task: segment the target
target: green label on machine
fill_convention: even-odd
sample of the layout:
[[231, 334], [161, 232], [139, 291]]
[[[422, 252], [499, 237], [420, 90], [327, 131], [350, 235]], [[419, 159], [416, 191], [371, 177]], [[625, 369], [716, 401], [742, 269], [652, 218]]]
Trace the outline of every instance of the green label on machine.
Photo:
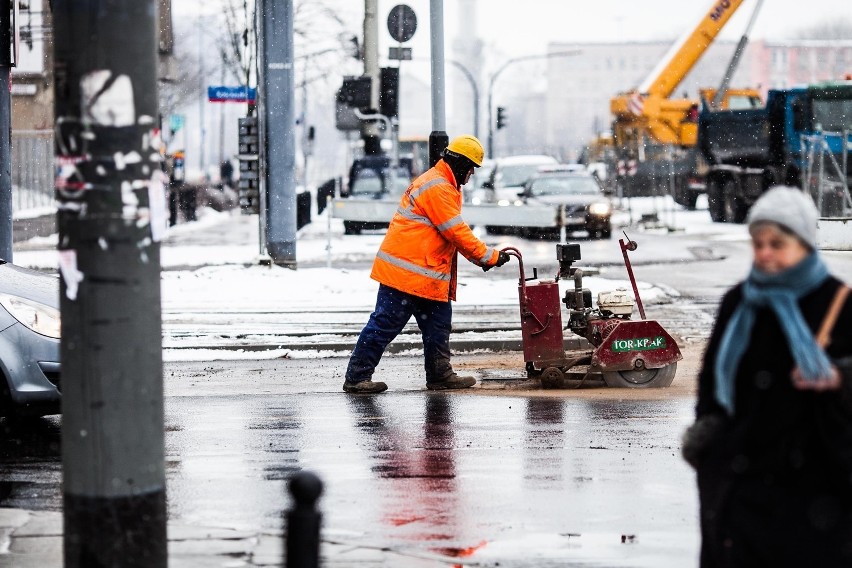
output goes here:
[[657, 337], [618, 339], [612, 342], [612, 351], [617, 352], [644, 351], [658, 349], [662, 349], [667, 347], [666, 340], [662, 335]]

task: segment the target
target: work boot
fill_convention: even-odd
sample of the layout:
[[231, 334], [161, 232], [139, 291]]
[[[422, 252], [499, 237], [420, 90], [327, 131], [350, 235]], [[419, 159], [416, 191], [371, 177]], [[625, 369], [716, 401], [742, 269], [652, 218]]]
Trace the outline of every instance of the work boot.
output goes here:
[[476, 384], [476, 380], [472, 377], [460, 377], [453, 372], [441, 381], [427, 382], [427, 389], [432, 390], [437, 390], [458, 389], [469, 388]]
[[345, 381], [343, 385], [343, 391], [348, 393], [363, 394], [374, 394], [383, 392], [387, 389], [387, 385], [383, 382], [374, 382], [370, 380], [364, 380], [366, 381], [353, 382]]

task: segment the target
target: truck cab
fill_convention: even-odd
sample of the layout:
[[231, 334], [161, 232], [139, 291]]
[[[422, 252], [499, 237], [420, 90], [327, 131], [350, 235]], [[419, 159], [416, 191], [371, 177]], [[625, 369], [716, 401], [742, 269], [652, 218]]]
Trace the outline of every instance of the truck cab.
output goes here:
[[847, 145], [852, 124], [852, 82], [823, 83], [780, 90], [769, 90], [765, 107], [756, 109], [714, 111], [705, 108], [699, 116], [698, 133], [698, 148], [709, 167], [706, 177], [710, 214], [714, 221], [744, 222], [749, 206], [770, 186], [783, 183], [809, 190], [819, 206], [825, 200], [837, 203], [820, 212], [831, 215], [852, 203], [848, 196], [849, 154]]

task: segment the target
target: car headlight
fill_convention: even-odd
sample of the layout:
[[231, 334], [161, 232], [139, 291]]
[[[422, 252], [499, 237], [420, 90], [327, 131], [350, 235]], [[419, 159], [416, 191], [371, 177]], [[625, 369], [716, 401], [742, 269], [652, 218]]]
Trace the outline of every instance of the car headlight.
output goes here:
[[600, 216], [608, 216], [611, 212], [611, 205], [608, 203], [601, 202], [597, 203], [594, 203], [589, 206], [589, 213], [593, 215]]
[[17, 320], [26, 327], [39, 334], [54, 338], [60, 339], [60, 311], [47, 305], [17, 296], [6, 294], [0, 294], [0, 304]]
[[505, 199], [501, 199], [496, 203], [500, 206], [509, 206], [510, 204], [509, 200]]
[[477, 205], [481, 204], [482, 201], [481, 201], [480, 197], [473, 197], [471, 200], [471, 204], [473, 205]]

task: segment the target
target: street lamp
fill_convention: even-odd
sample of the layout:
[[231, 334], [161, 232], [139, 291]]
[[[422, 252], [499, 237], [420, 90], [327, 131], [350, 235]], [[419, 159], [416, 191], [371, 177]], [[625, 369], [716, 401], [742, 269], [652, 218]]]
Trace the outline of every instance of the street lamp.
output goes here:
[[492, 74], [489, 82], [487, 99], [488, 111], [488, 155], [493, 158], [493, 107], [492, 103], [493, 87], [499, 75], [510, 65], [517, 62], [550, 58], [575, 56], [581, 54], [582, 50], [572, 50], [563, 52], [556, 52], [540, 55], [532, 55], [509, 59]]
[[473, 93], [473, 119], [474, 127], [473, 131], [476, 138], [479, 138], [479, 122], [480, 124], [479, 113], [480, 104], [479, 97], [479, 92], [476, 80], [468, 68], [459, 62], [454, 60], [449, 60], [449, 62], [457, 67], [470, 82]]

